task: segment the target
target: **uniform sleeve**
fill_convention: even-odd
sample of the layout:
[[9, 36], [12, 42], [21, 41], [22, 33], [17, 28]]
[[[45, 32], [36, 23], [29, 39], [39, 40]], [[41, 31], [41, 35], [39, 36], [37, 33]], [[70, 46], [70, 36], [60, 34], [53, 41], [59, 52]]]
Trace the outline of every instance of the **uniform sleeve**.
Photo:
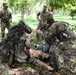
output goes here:
[[11, 11], [9, 14], [9, 19], [13, 18], [12, 17]]
[[37, 15], [38, 17], [40, 14], [40, 12], [38, 12]]
[[39, 14], [40, 16], [40, 11], [39, 13], [38, 11], [37, 16], [38, 21], [40, 21]]

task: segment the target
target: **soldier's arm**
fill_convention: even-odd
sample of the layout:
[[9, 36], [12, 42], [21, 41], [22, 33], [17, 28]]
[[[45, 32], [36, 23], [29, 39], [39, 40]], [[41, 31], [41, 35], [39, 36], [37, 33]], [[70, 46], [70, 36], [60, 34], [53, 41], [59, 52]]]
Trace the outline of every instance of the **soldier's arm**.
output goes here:
[[26, 24], [25, 31], [26, 33], [31, 34], [32, 33], [32, 29], [27, 25]]
[[37, 18], [39, 22], [40, 20], [39, 15], [40, 17], [40, 13], [41, 12], [37, 13]]
[[0, 19], [2, 16], [2, 11], [0, 9]]
[[12, 22], [12, 13], [10, 11], [9, 16], [9, 23]]

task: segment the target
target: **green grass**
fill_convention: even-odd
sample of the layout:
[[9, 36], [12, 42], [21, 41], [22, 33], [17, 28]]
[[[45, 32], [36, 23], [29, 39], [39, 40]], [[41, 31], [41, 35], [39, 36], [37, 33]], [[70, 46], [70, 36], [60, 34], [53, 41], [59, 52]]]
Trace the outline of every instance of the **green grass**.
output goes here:
[[[38, 20], [36, 19], [34, 19], [30, 17], [28, 18], [26, 18], [24, 19], [25, 23], [31, 27], [33, 31], [32, 34], [33, 41], [30, 43], [35, 44], [37, 44], [35, 43], [41, 44], [40, 41], [42, 40], [37, 40], [36, 37], [36, 29], [38, 25]], [[54, 16], [54, 19], [57, 21], [61, 21], [68, 22], [69, 23], [71, 28], [75, 30], [76, 30], [76, 17], [73, 21], [72, 18], [69, 16]], [[18, 16], [14, 18], [11, 24], [12, 26], [18, 23], [21, 18], [19, 17], [21, 16]]]
[[[75, 17], [72, 21], [72, 18], [69, 16], [54, 16], [54, 19], [57, 21], [61, 21], [68, 22], [74, 30], [75, 28], [76, 30], [76, 19]], [[32, 29], [36, 29], [38, 25], [38, 20], [37, 19], [33, 19], [29, 17], [30, 18], [25, 19], [27, 18], [24, 19], [25, 23], [31, 27]], [[20, 17], [15, 17], [17, 18], [14, 18], [12, 23], [10, 24], [13, 25], [14, 25], [18, 23], [20, 19]]]
[[[24, 19], [25, 23], [31, 27], [32, 29], [36, 29], [36, 28], [38, 24], [38, 23], [37, 19], [33, 19], [29, 18], [28, 19]], [[14, 19], [11, 24], [12, 26], [17, 24], [20, 20], [20, 17], [18, 17]], [[17, 18], [18, 18], [18, 19], [17, 20]]]
[[[38, 42], [42, 40], [37, 40], [36, 37], [36, 29], [38, 25], [38, 20], [37, 19], [33, 19], [30, 17], [28, 18], [26, 18], [24, 19], [25, 23], [31, 27], [33, 31], [32, 34], [33, 41], [30, 43], [35, 44], [37, 43], [40, 44], [42, 43]], [[70, 27], [75, 30], [76, 30], [76, 19], [72, 20], [72, 18], [68, 16], [54, 16], [54, 19], [57, 21], [61, 21], [68, 22], [71, 26]], [[12, 26], [18, 23], [21, 18], [18, 16], [15, 18], [14, 18], [11, 24]]]

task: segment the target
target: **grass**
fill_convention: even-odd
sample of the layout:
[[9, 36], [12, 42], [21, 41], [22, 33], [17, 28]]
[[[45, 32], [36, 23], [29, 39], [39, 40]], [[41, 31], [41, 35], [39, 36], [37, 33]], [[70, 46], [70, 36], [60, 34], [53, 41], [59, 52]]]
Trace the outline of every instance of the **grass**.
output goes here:
[[[54, 16], [54, 19], [57, 21], [61, 21], [68, 22], [74, 30], [75, 28], [76, 30], [76, 19], [75, 17], [72, 21], [72, 18], [69, 16]], [[26, 18], [24, 19], [25, 23], [29, 25], [32, 29], [36, 29], [38, 24], [38, 20], [37, 19], [33, 19], [29, 17], [30, 18]], [[12, 21], [11, 25], [14, 25], [18, 23], [20, 19], [20, 17], [18, 16], [14, 18], [13, 19], [13, 23]]]
[[[39, 42], [39, 40], [36, 39], [36, 29], [38, 25], [38, 20], [36, 18], [31, 18], [31, 17], [29, 17], [24, 19], [25, 23], [32, 28], [32, 38], [33, 38], [33, 42], [32, 43], [34, 44], [34, 43], [42, 44]], [[64, 21], [64, 22], [68, 22], [70, 24], [70, 27], [73, 29], [76, 30], [76, 18], [74, 18], [74, 20], [72, 20], [72, 18], [70, 16], [56, 16], [55, 14], [54, 19], [55, 19], [55, 21]], [[13, 25], [16, 25], [20, 20], [21, 18], [20, 16], [14, 16], [13, 20], [11, 24], [13, 26]], [[7, 30], [6, 30], [6, 33], [7, 33]], [[40, 41], [41, 41], [41, 40]]]
[[[26, 18], [24, 19], [25, 23], [31, 27], [33, 31], [32, 33], [33, 41], [33, 45], [35, 43], [39, 43], [40, 45], [39, 40], [36, 39], [36, 29], [38, 25], [38, 21], [35, 17], [35, 19], [30, 17], [28, 18]], [[70, 27], [75, 30], [76, 30], [76, 17], [73, 21], [72, 18], [69, 16], [54, 16], [54, 19], [57, 21], [61, 21], [68, 22], [71, 26]], [[13, 20], [11, 24], [12, 26], [18, 23], [21, 18], [19, 17], [21, 16], [14, 16]], [[41, 41], [41, 40], [40, 39], [40, 41]]]

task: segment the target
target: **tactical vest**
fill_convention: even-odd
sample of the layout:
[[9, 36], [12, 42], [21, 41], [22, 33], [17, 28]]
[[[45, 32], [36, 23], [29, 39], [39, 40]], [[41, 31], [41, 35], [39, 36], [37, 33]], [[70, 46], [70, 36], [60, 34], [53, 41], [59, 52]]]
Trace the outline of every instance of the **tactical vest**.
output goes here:
[[11, 14], [9, 10], [1, 10], [1, 21], [4, 22], [9, 22], [7, 21], [11, 18]]

